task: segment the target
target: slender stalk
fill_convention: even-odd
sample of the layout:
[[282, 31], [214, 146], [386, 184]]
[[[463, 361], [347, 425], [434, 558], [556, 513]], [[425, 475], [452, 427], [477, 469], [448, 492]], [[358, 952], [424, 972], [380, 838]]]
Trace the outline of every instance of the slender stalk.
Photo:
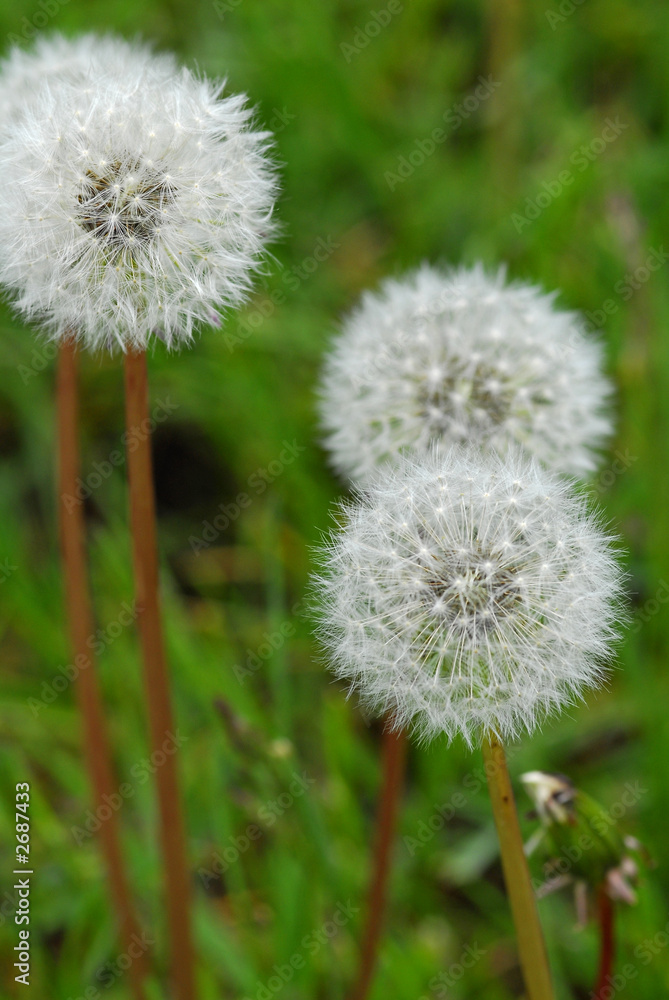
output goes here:
[[164, 864], [168, 930], [170, 942], [171, 976], [176, 1000], [195, 1000], [194, 955], [191, 932], [191, 894], [187, 859], [185, 827], [181, 812], [175, 752], [165, 753], [164, 746], [174, 740], [174, 724], [160, 613], [155, 505], [149, 429], [148, 384], [145, 352], [128, 351], [125, 357], [126, 428], [128, 444], [129, 495], [137, 608], [143, 654], [151, 749], [162, 762], [156, 771], [156, 778], [161, 842]]
[[500, 842], [502, 865], [517, 936], [520, 961], [529, 1000], [551, 1000], [554, 996], [544, 941], [527, 864], [503, 747], [494, 736], [489, 736], [483, 743], [483, 755], [495, 822]]
[[387, 898], [388, 883], [391, 866], [391, 858], [404, 773], [407, 739], [405, 731], [394, 732], [386, 728], [383, 737], [382, 770], [383, 774], [383, 786], [377, 814], [377, 823], [373, 874], [369, 889], [367, 914], [357, 981], [351, 995], [351, 1000], [363, 1000], [367, 997], [375, 969]]
[[[75, 685], [83, 726], [85, 753], [96, 811], [117, 791], [118, 785], [114, 780], [112, 757], [94, 658], [89, 641], [94, 631], [89, 596], [85, 550], [85, 527], [82, 503], [77, 497], [77, 481], [79, 469], [77, 365], [76, 346], [68, 340], [60, 348], [57, 382], [58, 472], [60, 537], [68, 628], [74, 661], [78, 668]], [[140, 941], [139, 926], [134, 916], [122, 854], [117, 813], [113, 811], [100, 827], [100, 841], [106, 865], [109, 885], [119, 927], [123, 951], [127, 952], [134, 940]], [[128, 968], [129, 983], [135, 1000], [145, 1000], [143, 982], [147, 974], [146, 956], [143, 950]]]
[[597, 904], [600, 933], [600, 952], [597, 982], [594, 993], [594, 1000], [604, 1000], [605, 990], [609, 987], [612, 978], [615, 947], [614, 920], [614, 903], [602, 885], [598, 892]]

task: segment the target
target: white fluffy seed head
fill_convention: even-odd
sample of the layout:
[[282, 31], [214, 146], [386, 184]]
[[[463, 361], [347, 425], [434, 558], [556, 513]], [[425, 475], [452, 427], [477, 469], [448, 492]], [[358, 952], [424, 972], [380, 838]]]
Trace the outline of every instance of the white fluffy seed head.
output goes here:
[[602, 354], [599, 342], [586, 334], [577, 314], [556, 310], [553, 297], [532, 286], [506, 283], [503, 269], [491, 276], [481, 266], [444, 272], [426, 265], [399, 280], [386, 280], [377, 293], [367, 292], [345, 323], [326, 362], [321, 391], [321, 420], [334, 469], [354, 482], [365, 481], [382, 462], [413, 446], [424, 451], [435, 445], [470, 443], [502, 452], [517, 443], [553, 470], [579, 476], [595, 468], [598, 450], [612, 430], [606, 407], [611, 389], [601, 370]]
[[127, 72], [136, 76], [139, 67], [143, 66], [147, 79], [167, 79], [178, 71], [177, 62], [171, 54], [155, 54], [149, 46], [138, 41], [129, 41], [113, 34], [99, 35], [90, 32], [70, 39], [59, 33], [39, 35], [33, 47], [27, 50], [14, 45], [7, 57], [0, 62], [0, 130], [10, 126], [16, 117], [20, 115], [45, 82], [63, 79], [85, 86], [103, 75], [122, 80]]
[[622, 576], [610, 538], [570, 483], [549, 472], [515, 448], [504, 457], [455, 446], [449, 450], [412, 453], [378, 471], [362, 494], [341, 509], [342, 526], [321, 553], [321, 571], [314, 584], [319, 633], [335, 673], [359, 692], [363, 703], [375, 713], [392, 713], [397, 727], [413, 727], [421, 737], [461, 734], [469, 745], [477, 744], [487, 731], [509, 740], [600, 684], [621, 616]]
[[272, 211], [277, 179], [268, 151], [270, 134], [256, 130], [244, 95], [221, 97], [222, 85], [198, 78], [186, 69], [170, 72], [170, 61], [108, 38], [104, 44], [117, 54], [104, 65], [98, 57], [75, 72], [48, 73], [32, 98], [13, 117], [0, 146], [0, 281], [9, 290], [19, 311], [58, 341], [75, 333], [87, 347], [144, 348], [153, 334], [174, 348], [190, 341], [198, 324], [218, 324], [220, 307], [238, 306], [247, 296], [267, 239], [273, 234]]

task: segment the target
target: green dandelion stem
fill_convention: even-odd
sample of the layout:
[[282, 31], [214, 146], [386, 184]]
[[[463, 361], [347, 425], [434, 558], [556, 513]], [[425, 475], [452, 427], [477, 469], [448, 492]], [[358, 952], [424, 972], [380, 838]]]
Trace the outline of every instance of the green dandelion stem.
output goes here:
[[553, 1000], [554, 996], [543, 935], [538, 915], [535, 896], [531, 883], [511, 784], [506, 763], [504, 748], [494, 736], [490, 735], [483, 741], [482, 749], [495, 822], [500, 843], [503, 872], [516, 931], [521, 966], [529, 1000]]

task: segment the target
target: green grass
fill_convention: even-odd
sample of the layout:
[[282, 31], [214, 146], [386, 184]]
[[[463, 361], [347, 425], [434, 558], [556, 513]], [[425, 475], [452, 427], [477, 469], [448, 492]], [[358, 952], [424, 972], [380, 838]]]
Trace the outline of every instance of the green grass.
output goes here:
[[[324, 669], [301, 611], [311, 556], [341, 487], [328, 472], [315, 426], [313, 389], [322, 355], [337, 320], [364, 288], [423, 260], [507, 262], [510, 275], [561, 289], [560, 303], [587, 311], [602, 310], [608, 367], [618, 386], [619, 426], [595, 494], [625, 541], [634, 618], [609, 688], [520, 743], [511, 758], [512, 777], [535, 768], [564, 772], [606, 806], [618, 802], [628, 781], [644, 790], [620, 822], [646, 844], [658, 866], [644, 873], [638, 905], [620, 914], [620, 963], [636, 970], [626, 992], [637, 1000], [655, 1000], [669, 989], [668, 947], [651, 956], [642, 943], [666, 929], [669, 883], [666, 829], [669, 753], [666, 605], [669, 546], [669, 299], [666, 264], [629, 294], [626, 279], [667, 236], [669, 20], [652, 0], [589, 0], [552, 26], [542, 5], [522, 4], [516, 28], [494, 27], [482, 3], [412, 2], [347, 62], [342, 49], [385, 3], [266, 1], [210, 4], [69, 0], [49, 22], [65, 32], [101, 27], [142, 34], [247, 93], [276, 132], [284, 187], [278, 211], [286, 231], [254, 300], [221, 331], [207, 330], [193, 349], [172, 357], [157, 349], [150, 361], [153, 401], [169, 398], [177, 408], [154, 435], [166, 622], [182, 748], [181, 761], [195, 890], [202, 999], [250, 997], [296, 954], [305, 964], [275, 996], [342, 998], [353, 979], [361, 913], [351, 915], [335, 938], [317, 937], [338, 906], [359, 905], [365, 888], [378, 775], [379, 729], [368, 726]], [[99, 854], [93, 837], [76, 845], [71, 828], [83, 826], [88, 799], [78, 718], [69, 687], [35, 717], [29, 703], [68, 661], [58, 563], [54, 490], [53, 359], [32, 369], [40, 342], [3, 307], [0, 394], [0, 560], [15, 568], [0, 585], [2, 688], [0, 694], [1, 896], [11, 885], [15, 782], [30, 780], [33, 796], [33, 982], [28, 996], [82, 998], [100, 967], [117, 956]], [[373, 997], [506, 999], [521, 994], [488, 797], [476, 788], [481, 759], [458, 745], [412, 748], [387, 933]], [[143, 919], [156, 933], [163, 997], [166, 956], [153, 792], [142, 763], [147, 753], [137, 636], [125, 628], [99, 658], [119, 777], [134, 788], [121, 813], [124, 842]], [[132, 597], [124, 467], [118, 467], [87, 503], [97, 623], [105, 630]], [[587, 998], [594, 984], [597, 944], [593, 927], [578, 932], [569, 892], [540, 902], [559, 998]], [[122, 435], [122, 375], [118, 362], [89, 357], [82, 369], [84, 469], [105, 460]], [[400, 184], [387, 177], [463, 101], [489, 73], [500, 85]], [[197, 556], [191, 538], [244, 491], [254, 501]], [[0, 997], [24, 996], [11, 971], [17, 929], [7, 916], [0, 924]], [[459, 792], [464, 800], [448, 823], [417, 848], [409, 840]], [[512, 221], [555, 184], [566, 169], [572, 181], [528, 225]], [[468, 944], [486, 952], [458, 981], [429, 982], [458, 961]], [[19, 0], [0, 14], [3, 38], [42, 8]], [[590, 162], [577, 152], [602, 134], [607, 117], [627, 126]], [[304, 449], [260, 492], [256, 470], [269, 469], [292, 441]], [[214, 878], [198, 876], [230, 857], [251, 823], [263, 834]], [[294, 771], [315, 780], [283, 809]], [[310, 274], [308, 259], [320, 239], [332, 245], [327, 259]], [[98, 995], [114, 1000], [130, 997], [123, 976]], [[629, 456], [623, 472], [609, 475], [616, 451]]]

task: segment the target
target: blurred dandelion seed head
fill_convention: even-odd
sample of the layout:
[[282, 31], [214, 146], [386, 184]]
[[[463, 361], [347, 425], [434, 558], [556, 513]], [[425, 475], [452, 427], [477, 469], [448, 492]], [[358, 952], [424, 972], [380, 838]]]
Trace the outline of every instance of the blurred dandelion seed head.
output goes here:
[[334, 468], [353, 481], [364, 481], [383, 460], [394, 460], [405, 449], [468, 443], [503, 451], [513, 444], [522, 446], [551, 469], [579, 476], [596, 466], [597, 452], [612, 430], [606, 407], [611, 388], [601, 371], [601, 349], [598, 341], [586, 335], [578, 315], [556, 309], [553, 297], [532, 286], [506, 283], [503, 271], [489, 276], [479, 264], [471, 269], [444, 271], [425, 266], [399, 280], [386, 280], [377, 293], [366, 293], [358, 307], [347, 318], [326, 362], [321, 391], [321, 419]]

